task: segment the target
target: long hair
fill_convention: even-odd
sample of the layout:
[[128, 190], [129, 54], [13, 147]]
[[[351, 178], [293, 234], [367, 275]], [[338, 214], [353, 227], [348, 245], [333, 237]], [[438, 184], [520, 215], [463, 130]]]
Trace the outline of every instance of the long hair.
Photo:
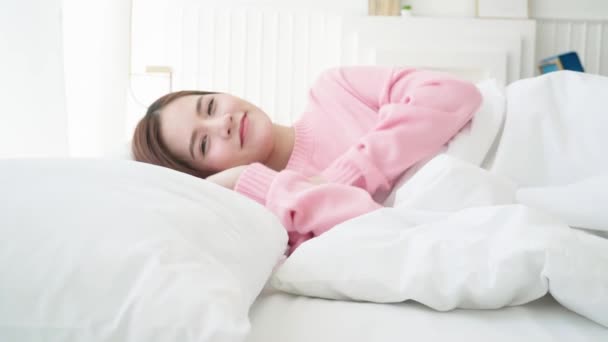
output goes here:
[[132, 150], [134, 158], [137, 161], [166, 167], [195, 176], [203, 178], [209, 176], [209, 173], [203, 172], [192, 167], [185, 161], [178, 158], [169, 151], [160, 134], [161, 129], [160, 114], [163, 109], [169, 104], [179, 98], [191, 95], [201, 95], [216, 94], [213, 92], [187, 90], [189, 91], [179, 91], [167, 94], [154, 101], [148, 108], [144, 117], [140, 120], [135, 129], [132, 142]]

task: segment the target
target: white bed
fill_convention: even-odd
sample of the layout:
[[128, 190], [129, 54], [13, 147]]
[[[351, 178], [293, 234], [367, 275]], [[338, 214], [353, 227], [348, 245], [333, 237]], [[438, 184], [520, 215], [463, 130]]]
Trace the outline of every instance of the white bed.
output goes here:
[[[306, 90], [317, 74], [327, 67], [348, 64], [403, 65], [436, 69], [453, 73], [473, 81], [495, 79], [501, 88], [515, 80], [533, 76], [536, 22], [528, 20], [493, 20], [418, 18], [413, 19], [354, 17], [317, 13], [298, 13], [252, 9], [198, 7], [195, 1], [172, 5], [158, 15], [166, 24], [164, 31], [151, 16], [145, 5], [135, 7], [134, 15], [140, 20], [134, 31], [132, 68], [140, 74], [132, 74], [133, 91], [141, 98], [152, 98], [165, 91], [191, 88], [218, 89], [239, 95], [266, 108], [276, 122], [288, 124], [294, 121], [304, 107]], [[302, 341], [430, 341], [453, 340], [511, 341], [516, 340], [543, 341], [608, 341], [608, 329], [567, 309], [548, 296], [525, 305], [493, 310], [459, 310], [439, 312], [412, 301], [400, 304], [379, 304], [318, 299], [266, 290], [256, 301], [250, 311], [252, 330], [247, 342]], [[467, 160], [488, 166], [495, 160], [506, 176], [525, 182], [525, 172], [509, 166], [512, 159], [515, 166], [523, 160], [514, 158], [525, 146], [514, 144], [518, 150], [507, 150], [483, 160], [503, 120], [489, 117], [485, 124], [493, 125], [490, 130], [481, 129], [476, 146], [484, 146]], [[172, 77], [168, 88], [161, 86], [157, 91], [145, 92], [141, 85], [152, 76], [143, 72], [147, 65], [167, 65]], [[200, 41], [213, 41], [214, 55], [205, 54]], [[402, 32], [425, 32], [405, 40]], [[166, 44], [157, 44], [157, 37], [164, 39]], [[237, 56], [255, 56], [241, 61]]]
[[326, 300], [297, 296], [266, 290], [258, 299], [251, 309], [252, 329], [247, 342], [276, 342], [280, 341], [301, 342], [315, 341], [319, 342], [340, 341], [360, 342], [367, 341], [497, 341], [533, 341], [537, 342], [582, 341], [608, 341], [608, 329], [592, 322], [564, 308], [548, 296], [526, 305], [493, 310], [456, 310], [449, 312], [437, 312], [417, 303], [387, 304], [364, 303]]

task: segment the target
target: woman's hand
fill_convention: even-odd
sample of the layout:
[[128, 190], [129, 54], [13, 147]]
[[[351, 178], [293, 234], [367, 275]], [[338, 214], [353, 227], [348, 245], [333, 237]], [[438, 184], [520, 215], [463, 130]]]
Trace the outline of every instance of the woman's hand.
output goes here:
[[229, 189], [234, 190], [236, 183], [240, 176], [247, 166], [248, 165], [242, 165], [221, 171], [217, 173], [206, 178], [206, 180], [210, 181]]

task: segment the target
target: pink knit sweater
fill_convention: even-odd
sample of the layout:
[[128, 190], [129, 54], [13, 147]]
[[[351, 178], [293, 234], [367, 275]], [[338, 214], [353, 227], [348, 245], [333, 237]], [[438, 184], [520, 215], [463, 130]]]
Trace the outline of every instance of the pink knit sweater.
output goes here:
[[[322, 74], [311, 88], [307, 108], [295, 126], [295, 145], [285, 171], [277, 172], [259, 163], [250, 165], [239, 178], [235, 190], [257, 201], [275, 213], [288, 231], [291, 252], [303, 242], [325, 232], [341, 222], [382, 207], [371, 198], [379, 191], [387, 192], [402, 173], [417, 162], [438, 152], [470, 119], [481, 103], [481, 95], [473, 84], [440, 73], [421, 70], [364, 66], [331, 69]], [[313, 176], [319, 176], [328, 182], [315, 185], [308, 180]]]

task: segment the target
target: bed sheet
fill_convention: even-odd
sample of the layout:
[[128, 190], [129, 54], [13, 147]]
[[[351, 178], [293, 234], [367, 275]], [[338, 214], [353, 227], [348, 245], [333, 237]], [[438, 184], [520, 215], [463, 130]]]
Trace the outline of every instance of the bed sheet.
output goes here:
[[456, 310], [448, 312], [438, 312], [414, 302], [395, 304], [384, 304], [336, 301], [290, 295], [272, 290], [265, 290], [254, 304], [250, 312], [252, 330], [246, 342], [331, 342], [346, 341], [350, 342], [377, 341], [465, 341], [469, 342], [484, 341], [533, 341], [537, 342], [550, 341], [608, 341], [608, 329], [582, 317], [564, 308], [548, 296], [522, 306], [509, 307], [498, 310]]

